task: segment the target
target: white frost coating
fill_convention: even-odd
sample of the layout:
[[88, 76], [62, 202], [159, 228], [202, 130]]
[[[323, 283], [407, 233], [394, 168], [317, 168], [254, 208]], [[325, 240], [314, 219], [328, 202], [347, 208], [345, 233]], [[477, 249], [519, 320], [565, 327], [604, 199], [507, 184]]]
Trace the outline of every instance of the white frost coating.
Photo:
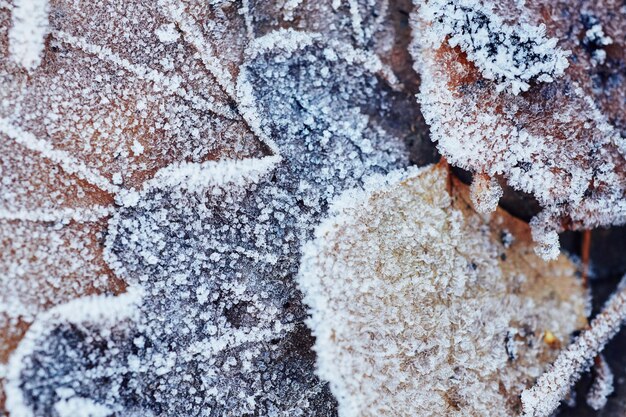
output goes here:
[[294, 11], [302, 4], [304, 0], [286, 0], [282, 8], [283, 12], [283, 16], [286, 21], [292, 21], [294, 18]]
[[[295, 55], [303, 53], [305, 49], [322, 42], [324, 37], [318, 33], [303, 32], [290, 29], [278, 29], [252, 41], [246, 49], [245, 53], [247, 60], [251, 61], [266, 54], [279, 52], [286, 55]], [[379, 57], [366, 50], [355, 48], [348, 44], [331, 40], [325, 41], [324, 58], [332, 63], [343, 61], [350, 65], [361, 66], [372, 73], [377, 73], [393, 84], [398, 82], [391, 70], [383, 64]], [[250, 75], [246, 66], [240, 68], [237, 89], [237, 98], [239, 109], [250, 127], [266, 144], [276, 155], [280, 155], [280, 149], [270, 138], [268, 134], [261, 126], [261, 120], [259, 115], [263, 109], [259, 108], [253, 93], [254, 87], [249, 79]], [[324, 73], [322, 69], [322, 76], [326, 78], [332, 75], [328, 70]], [[363, 151], [369, 152], [373, 149], [367, 150], [364, 146]], [[322, 109], [322, 114], [328, 110]]]
[[77, 397], [70, 397], [72, 398], [63, 399], [57, 402], [54, 407], [55, 411], [57, 412], [59, 417], [109, 417], [114, 411], [114, 410], [96, 403], [88, 399]]
[[122, 173], [118, 172], [116, 172], [112, 174], [112, 183], [115, 185], [119, 186], [123, 184], [123, 178]]
[[613, 40], [609, 36], [605, 35], [601, 24], [597, 23], [588, 30], [586, 32], [584, 41], [591, 42], [597, 42], [601, 45], [606, 46], [612, 44]]
[[595, 410], [601, 410], [607, 404], [608, 398], [614, 391], [614, 376], [607, 362], [603, 355], [599, 355], [595, 361], [594, 370], [594, 379], [586, 397], [586, 401], [589, 406]]
[[[283, 50], [288, 53], [293, 53], [310, 45], [314, 42], [322, 39], [321, 35], [317, 33], [302, 32], [291, 29], [279, 29], [255, 40], [246, 51], [246, 55], [251, 59], [263, 53], [276, 49]], [[379, 73], [392, 85], [396, 85], [398, 81], [392, 69], [383, 64], [379, 57], [375, 54], [364, 49], [355, 48], [348, 44], [330, 39], [328, 42], [328, 58], [338, 54], [342, 59], [351, 64], [359, 64], [373, 73]]]
[[[116, 193], [115, 213], [94, 244], [105, 246], [103, 263], [127, 283], [145, 289], [137, 322], [95, 323], [48, 322], [39, 334], [39, 347], [26, 355], [20, 378], [23, 400], [36, 416], [52, 414], [70, 398], [86, 399], [125, 415], [183, 415], [334, 415], [334, 405], [329, 389], [314, 373], [314, 359], [308, 350], [312, 340], [303, 320], [306, 313], [293, 277], [297, 270], [301, 245], [327, 210], [327, 202], [346, 188], [358, 187], [371, 172], [383, 173], [408, 163], [401, 140], [382, 117], [392, 101], [386, 85], [370, 70], [369, 58], [346, 47], [331, 46], [323, 37], [282, 31], [284, 47], [277, 43], [248, 57], [239, 75], [236, 102], [232, 103], [222, 93], [216, 97], [242, 113], [250, 129], [276, 153], [266, 158], [239, 157], [239, 162], [229, 161], [222, 155], [197, 153], [149, 165], [149, 175], [132, 184], [125, 167], [109, 169], [127, 188]], [[125, 76], [133, 88], [137, 77], [124, 73], [123, 68], [158, 79], [163, 73], [152, 73], [150, 67], [161, 68], [149, 56], [140, 61], [114, 45], [105, 50], [93, 44], [91, 34], [84, 39], [72, 38], [62, 48], [100, 68]], [[153, 144], [145, 135], [131, 135], [112, 151], [135, 152], [140, 141], [143, 157], [165, 154], [160, 144]], [[178, 98], [166, 95], [163, 101], [151, 101], [143, 95], [123, 109], [133, 115], [156, 106], [167, 106]], [[193, 47], [183, 41], [166, 47], [159, 43], [156, 50], [189, 48], [204, 79], [207, 72]], [[165, 129], [178, 129], [184, 138], [196, 134], [196, 126], [164, 119]], [[220, 131], [197, 140], [199, 144], [230, 139]], [[162, 23], [161, 15], [145, 35], [149, 42], [158, 42], [154, 32]], [[181, 85], [197, 88], [184, 69], [180, 74]], [[164, 90], [156, 83], [141, 83], [149, 89]], [[74, 394], [60, 390], [71, 384]], [[300, 49], [289, 48], [303, 39]]]
[[587, 370], [592, 364], [593, 360], [602, 350], [606, 344], [619, 330], [626, 317], [626, 275], [622, 281], [617, 291], [608, 301], [601, 312], [591, 321], [589, 329], [584, 331], [567, 349], [561, 352], [551, 368], [537, 380], [535, 386], [523, 392], [521, 397], [525, 417], [545, 417], [550, 416], [569, 392], [574, 383], [580, 378], [581, 373]]
[[364, 33], [362, 25], [362, 18], [360, 13], [358, 0], [348, 0], [351, 18], [351, 23], [358, 43], [364, 43]]
[[[413, 15], [412, 25], [415, 30], [411, 52], [416, 61], [415, 68], [422, 76], [418, 99], [426, 122], [431, 126], [431, 139], [436, 142], [439, 150], [451, 164], [473, 172], [504, 178], [511, 187], [533, 195], [544, 210], [532, 220], [533, 236], [538, 243], [537, 252], [551, 260], [559, 254], [558, 233], [565, 228], [577, 230], [609, 225], [620, 225], [626, 222], [625, 182], [623, 169], [625, 140], [608, 121], [608, 114], [603, 114], [590, 93], [583, 91], [575, 74], [566, 73], [553, 83], [536, 85], [532, 93], [516, 95], [497, 93], [494, 83], [482, 79], [475, 66], [467, 62], [465, 55], [450, 47], [437, 29], [437, 24], [431, 21], [436, 16], [424, 14], [432, 5]], [[444, 8], [465, 2], [434, 2]]]
[[253, 40], [255, 36], [254, 37], [253, 19], [250, 8], [249, 0], [242, 0], [242, 6], [238, 12], [243, 15], [246, 29], [246, 34], [249, 40]]
[[17, 143], [28, 149], [38, 152], [44, 157], [59, 164], [66, 172], [77, 175], [77, 176], [107, 192], [115, 193], [120, 189], [107, 179], [98, 173], [93, 171], [85, 164], [63, 151], [55, 149], [51, 144], [14, 125], [8, 119], [0, 118], [0, 132], [5, 134]]
[[310, 45], [315, 41], [321, 39], [321, 35], [317, 33], [302, 32], [291, 29], [279, 29], [254, 40], [247, 49], [247, 56], [252, 59], [276, 48], [283, 50], [288, 53], [294, 53]]
[[540, 213], [539, 215], [531, 219], [530, 226], [531, 224], [532, 237], [536, 244], [535, 248], [535, 252], [545, 259], [550, 260], [556, 259], [560, 252], [560, 243], [557, 231], [547, 226], [550, 223], [545, 219], [544, 213]]
[[0, 219], [5, 220], [15, 220], [35, 222], [55, 222], [66, 223], [72, 220], [79, 222], [86, 222], [95, 221], [110, 216], [113, 212], [113, 207], [97, 206], [86, 208], [69, 208], [54, 210], [11, 210], [6, 208], [0, 207]]
[[471, 184], [470, 195], [472, 202], [477, 212], [486, 214], [492, 212], [496, 209], [498, 202], [503, 195], [503, 191], [497, 180], [497, 179], [481, 174], [476, 174]]
[[171, 24], [165, 24], [159, 27], [155, 32], [156, 35], [160, 41], [166, 44], [174, 43], [180, 38], [180, 34], [178, 33], [174, 24], [170, 23]]
[[39, 66], [44, 48], [45, 36], [47, 35], [49, 28], [48, 16], [49, 8], [48, 0], [16, 0], [13, 5], [12, 12], [12, 25], [9, 31], [9, 49], [12, 59], [27, 70], [31, 71]]
[[[513, 415], [514, 405], [529, 379], [537, 378], [545, 365], [545, 354], [555, 355], [541, 340], [544, 329], [556, 331], [560, 340], [567, 340], [569, 332], [582, 324], [583, 292], [576, 282], [572, 265], [552, 264], [538, 279], [534, 268], [528, 275], [518, 266], [530, 263], [541, 271], [547, 265], [539, 258], [520, 250], [520, 243], [508, 239], [508, 246], [501, 242], [501, 229], [491, 229], [484, 216], [459, 210], [467, 205], [463, 200], [454, 205], [446, 190], [447, 175], [445, 170], [429, 167], [419, 170], [399, 171], [373, 178], [361, 189], [347, 191], [332, 203], [329, 218], [316, 228], [315, 239], [305, 245], [298, 281], [310, 308], [311, 318], [307, 323], [313, 330], [319, 375], [328, 381], [339, 404], [339, 417], [400, 416], [496, 416]], [[561, 283], [568, 283], [571, 292], [546, 288], [545, 278], [557, 274]], [[561, 293], [562, 299], [555, 301], [550, 293]]]
[[585, 36], [581, 43], [589, 47], [593, 46], [592, 58], [591, 61], [592, 65], [604, 64], [606, 57], [606, 51], [602, 48], [613, 43], [613, 39], [604, 33], [602, 26], [592, 14], [587, 14], [592, 23], [595, 23], [585, 32]]
[[191, 44], [198, 50], [203, 63], [207, 69], [216, 79], [218, 83], [231, 98], [235, 98], [235, 83], [228, 71], [221, 65], [218, 57], [219, 51], [215, 51], [210, 43], [205, 40], [198, 26], [188, 14], [182, 4], [171, 0], [158, 0], [159, 6], [163, 8], [165, 13], [174, 21], [183, 32], [185, 40]]
[[[40, 347], [40, 338], [50, 327], [57, 323], [70, 323], [78, 325], [87, 322], [93, 322], [101, 324], [116, 323], [122, 320], [128, 320], [133, 321], [137, 319], [143, 295], [142, 290], [138, 287], [128, 287], [126, 293], [116, 297], [104, 296], [92, 296], [76, 299], [51, 309], [39, 315], [29, 328], [26, 334], [16, 349], [12, 354], [7, 365], [7, 374], [4, 388], [6, 395], [6, 408], [12, 416], [27, 417], [38, 417], [33, 414], [31, 407], [27, 406], [20, 385], [20, 375], [24, 362], [24, 358]], [[77, 417], [97, 417], [87, 414], [78, 414]], [[69, 406], [72, 404], [62, 404], [60, 407]]]
[[498, 91], [508, 89], [515, 95], [528, 90], [530, 81], [552, 82], [555, 77], [560, 76], [569, 65], [567, 58], [571, 54], [556, 47], [557, 38], [545, 38], [545, 25], [535, 26], [523, 22], [513, 26], [505, 23], [492, 9], [490, 2], [480, 2], [476, 0], [429, 0], [419, 7], [420, 17], [432, 25], [428, 32], [428, 40], [435, 49], [446, 39], [450, 46], [454, 47], [458, 46], [479, 69], [485, 78], [496, 81]]
[[[315, 42], [319, 42], [322, 38], [320, 34], [297, 31], [290, 29], [279, 29], [252, 41], [245, 53], [248, 59], [253, 60], [262, 54], [277, 50], [282, 51], [287, 54], [293, 54], [310, 46]], [[276, 155], [280, 155], [280, 151], [267, 132], [261, 126], [260, 113], [253, 94], [253, 87], [249, 80], [249, 76], [246, 67], [242, 67], [238, 76], [236, 93], [239, 110], [251, 129], [272, 151]], [[330, 40], [325, 53], [331, 61], [342, 59], [351, 64], [361, 65], [373, 73], [379, 73], [392, 85], [397, 84], [398, 80], [390, 69], [383, 64], [378, 56], [361, 49], [354, 48], [349, 45]]]
[[[4, 199], [12, 209], [10, 192], [24, 199], [23, 210], [46, 209], [62, 218], [68, 207], [89, 208], [115, 199], [113, 220], [86, 224], [35, 224], [37, 234], [60, 228], [50, 249], [72, 247], [103, 268], [103, 280], [121, 281], [146, 288], [138, 323], [49, 323], [22, 367], [20, 388], [34, 416], [70, 413], [96, 405], [120, 415], [335, 415], [334, 403], [327, 385], [315, 377], [310, 334], [303, 322], [306, 313], [293, 278], [298, 266], [301, 245], [327, 210], [327, 201], [344, 189], [359, 185], [365, 176], [406, 165], [407, 160], [397, 123], [387, 123], [397, 97], [378, 74], [371, 74], [368, 53], [326, 42], [337, 37], [353, 43], [347, 7], [334, 14], [329, 5], [307, 2], [296, 20], [325, 33], [298, 51], [271, 47], [244, 61], [243, 49], [249, 46], [244, 31], [262, 33], [280, 21], [258, 2], [172, 1], [184, 18], [172, 24], [167, 11], [154, 2], [131, 1], [76, 2], [63, 0], [54, 4], [50, 52], [54, 57], [25, 84], [23, 71], [9, 72], [9, 97], [0, 107], [1, 116], [99, 172], [120, 188], [113, 197], [66, 173], [49, 160], [6, 139], [4, 147], [18, 151], [6, 166], [19, 168]], [[49, 306], [83, 294], [84, 271], [70, 252], [69, 264], [77, 279], [64, 281], [57, 273]], [[73, 181], [79, 184], [71, 200], [51, 197], [52, 203], [37, 205], [32, 193], [18, 193], [32, 184], [40, 196]], [[245, 73], [236, 97], [228, 97], [202, 62], [227, 71], [232, 79]], [[28, 244], [35, 243], [23, 229], [23, 249], [8, 261], [12, 271], [33, 271]], [[199, 97], [234, 117], [224, 121], [196, 103]], [[47, 301], [32, 283], [24, 278], [21, 286], [38, 301]], [[268, 132], [270, 152], [257, 142], [261, 128]], [[88, 292], [118, 292], [116, 287], [89, 286]], [[77, 226], [82, 233], [63, 240], [62, 232]], [[321, 26], [312, 10], [329, 12]], [[239, 99], [250, 104], [242, 121]], [[55, 173], [69, 179], [47, 184]], [[25, 185], [29, 172], [44, 173]], [[243, 18], [237, 11], [248, 3], [252, 5]], [[364, 30], [369, 31], [371, 16], [364, 14]], [[74, 291], [61, 298], [58, 292], [69, 287]], [[46, 252], [45, 259], [51, 263], [58, 258]], [[273, 151], [271, 158], [250, 159]], [[177, 40], [173, 28], [183, 32]], [[221, 161], [238, 158], [240, 163]]]
[[151, 81], [156, 83], [160, 86], [184, 99], [190, 99], [190, 102], [201, 109], [205, 109], [225, 118], [230, 119], [237, 120], [237, 115], [231, 110], [220, 103], [212, 103], [197, 96], [191, 95], [180, 87], [181, 81], [178, 76], [170, 77], [154, 69], [130, 62], [126, 59], [119, 56], [105, 46], [97, 45], [86, 41], [86, 40], [68, 33], [57, 31], [54, 36], [64, 42], [96, 56], [104, 61], [110, 62], [130, 72], [139, 78]]
[[243, 118], [251, 129], [257, 136], [271, 151], [275, 156], [279, 156], [280, 152], [279, 148], [271, 138], [268, 131], [262, 127], [262, 122], [257, 107], [253, 86], [248, 80], [248, 74], [245, 67], [240, 70], [237, 82], [236, 92], [238, 104], [238, 108]]
[[[261, 120], [254, 95], [254, 88], [249, 79], [249, 74], [245, 66], [240, 69], [240, 71], [237, 81], [236, 94], [239, 110], [251, 129], [271, 150], [275, 156], [280, 156], [280, 149], [272, 139], [268, 131], [261, 126]], [[249, 60], [253, 60], [264, 53], [271, 51], [275, 48], [279, 48], [290, 54], [312, 44], [315, 40], [319, 40], [319, 35], [302, 32], [298, 32], [291, 29], [274, 31], [262, 37], [255, 39], [246, 50], [246, 55]]]
[[106, 220], [90, 219], [85, 217], [94, 213], [82, 213], [78, 210], [73, 213], [60, 210], [56, 213], [44, 210], [40, 213], [29, 212], [19, 218], [0, 219], [0, 289], [0, 316], [13, 321], [18, 318], [25, 322], [30, 322], [40, 313], [54, 306], [71, 300], [82, 294], [107, 291], [115, 281], [102, 258], [99, 241]]
[[141, 155], [144, 151], [145, 149], [143, 145], [137, 140], [135, 140], [134, 142], [133, 140], [133, 144], [131, 147], [132, 152], [136, 155]]
[[146, 183], [144, 189], [153, 188], [175, 188], [198, 192], [204, 191], [212, 186], [218, 185], [223, 186], [227, 185], [240, 187], [256, 183], [274, 167], [281, 160], [280, 156], [270, 156], [260, 159], [230, 160], [220, 162], [212, 161], [201, 163], [181, 163], [166, 167], [157, 172], [152, 180]]

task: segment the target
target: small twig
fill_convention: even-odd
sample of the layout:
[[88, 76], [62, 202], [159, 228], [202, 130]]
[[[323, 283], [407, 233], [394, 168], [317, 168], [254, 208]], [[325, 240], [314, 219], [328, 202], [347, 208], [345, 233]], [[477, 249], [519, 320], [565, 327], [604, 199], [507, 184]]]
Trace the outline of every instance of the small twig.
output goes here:
[[589, 288], [589, 268], [590, 260], [591, 238], [591, 230], [584, 230], [582, 236], [581, 254], [582, 268], [582, 282], [585, 289]]
[[445, 158], [446, 157], [441, 156], [441, 158], [438, 164], [444, 169], [447, 171], [447, 179], [446, 190], [451, 197], [452, 195], [454, 186], [453, 182], [453, 178], [452, 171], [450, 165]]
[[587, 394], [586, 401], [591, 408], [595, 410], [600, 410], [606, 405], [608, 396], [614, 392], [614, 377], [610, 368], [603, 355], [597, 355], [594, 361], [594, 380]]
[[622, 323], [626, 318], [626, 275], [616, 291], [605, 305], [604, 309], [592, 321], [589, 328], [584, 331], [567, 349], [561, 352], [550, 369], [540, 377], [534, 387], [524, 391], [521, 396], [523, 407], [523, 417], [547, 417], [557, 408], [560, 402], [569, 392], [571, 387], [579, 378], [581, 373], [587, 370], [608, 341], [617, 333]]

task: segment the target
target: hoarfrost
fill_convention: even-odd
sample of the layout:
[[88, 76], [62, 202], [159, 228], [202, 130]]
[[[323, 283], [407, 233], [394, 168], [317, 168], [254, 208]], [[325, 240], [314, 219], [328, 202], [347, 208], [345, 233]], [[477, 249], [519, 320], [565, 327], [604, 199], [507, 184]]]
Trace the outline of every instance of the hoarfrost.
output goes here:
[[[398, 171], [371, 181], [364, 190], [348, 191], [332, 203], [329, 217], [315, 230], [315, 240], [306, 244], [298, 280], [312, 315], [308, 322], [316, 339], [319, 375], [330, 382], [331, 389], [338, 401], [340, 416], [390, 416], [463, 415], [514, 416], [520, 408], [519, 395], [542, 371], [557, 353], [542, 340], [547, 331], [566, 342], [571, 331], [584, 325], [584, 291], [574, 275], [573, 265], [564, 257], [547, 264], [531, 252], [528, 227], [500, 210], [489, 216], [479, 215], [471, 209], [468, 191], [455, 181], [452, 196], [446, 191], [449, 180], [445, 169], [433, 166], [420, 170]], [[503, 233], [514, 235], [514, 240], [500, 241]]]
[[587, 394], [586, 401], [589, 406], [595, 410], [601, 410], [606, 405], [608, 398], [606, 398], [614, 392], [614, 377], [610, 368], [603, 355], [599, 355], [594, 362], [594, 380]]
[[470, 196], [475, 209], [480, 213], [489, 213], [495, 210], [499, 201], [503, 194], [503, 190], [495, 178], [491, 178], [481, 174], [475, 176], [472, 182], [470, 190]]
[[[9, 361], [5, 388], [7, 408], [10, 413], [17, 416], [38, 415], [62, 416], [68, 408], [79, 404], [90, 405], [74, 415], [89, 416], [91, 412], [101, 412], [107, 407], [88, 400], [95, 395], [112, 396], [129, 382], [123, 383], [126, 372], [117, 374], [113, 371], [125, 366], [115, 357], [107, 357], [101, 354], [104, 350], [109, 349], [117, 353], [122, 346], [120, 342], [129, 337], [129, 324], [137, 319], [138, 307], [142, 296], [141, 292], [131, 288], [128, 292], [116, 297], [94, 296], [77, 299], [56, 307], [40, 315], [39, 320], [34, 322]], [[45, 386], [37, 386], [34, 378], [22, 382], [20, 378], [22, 369], [40, 367], [44, 365], [35, 361], [36, 352], [43, 353], [47, 350], [52, 350], [65, 357], [53, 364], [55, 368], [48, 374], [51, 379]], [[71, 379], [74, 372], [83, 373], [87, 387], [81, 387]], [[88, 349], [84, 356], [75, 355], [71, 348], [79, 344]], [[93, 331], [101, 326], [106, 326], [108, 332], [101, 334]], [[43, 343], [37, 337], [45, 333], [48, 339]], [[53, 335], [47, 334], [46, 325], [54, 328]], [[51, 403], [50, 409], [45, 409], [39, 405]]]
[[48, 17], [49, 7], [48, 0], [14, 0], [12, 7], [12, 25], [9, 31], [9, 49], [13, 60], [22, 67], [30, 71], [34, 69], [40, 64], [44, 48], [45, 37], [49, 29], [49, 22]]
[[159, 27], [155, 32], [160, 41], [166, 44], [176, 42], [180, 36], [176, 29], [175, 25], [171, 23], [165, 24]]
[[56, 227], [50, 227], [47, 223], [33, 222], [28, 219], [25, 223], [2, 219], [0, 223], [0, 271], [2, 291], [0, 295], [0, 314], [10, 317], [30, 321], [39, 313], [52, 305], [74, 299], [76, 295], [97, 292], [108, 292], [123, 286], [120, 280], [113, 277], [99, 250], [100, 242], [104, 237], [106, 225], [105, 221], [65, 224], [55, 219]]
[[[386, 26], [387, 0], [204, 1], [186, 0], [80, 2], [57, 0], [51, 3], [18, 1], [0, 4], [0, 55], [15, 58], [0, 60], [0, 290], [1, 362], [11, 353], [9, 366], [0, 365], [0, 377], [5, 378], [7, 408], [14, 416], [150, 416], [336, 415], [336, 403], [326, 384], [314, 374], [313, 338], [304, 323], [307, 313], [293, 278], [298, 273], [301, 248], [327, 213], [331, 201], [348, 189], [361, 188], [371, 174], [383, 175], [408, 163], [394, 111], [396, 93], [401, 86], [388, 66], [394, 58], [393, 28]], [[507, 321], [504, 339], [491, 354], [502, 360], [502, 345], [520, 364], [533, 355], [520, 340], [539, 340], [541, 328], [533, 334]], [[565, 339], [578, 312], [577, 296], [572, 294], [571, 313], [549, 322], [550, 329]], [[481, 281], [477, 272], [450, 277], [449, 299], [468, 293], [464, 279]], [[468, 395], [459, 384], [443, 401], [455, 410]], [[468, 363], [478, 363], [470, 345], [462, 345], [457, 352]], [[434, 366], [433, 356], [443, 352], [429, 352], [419, 357], [419, 366]], [[559, 260], [553, 274], [569, 276], [572, 266]], [[524, 241], [513, 230], [507, 244], [515, 251]], [[463, 223], [459, 212], [449, 220], [454, 236]], [[488, 208], [497, 202], [498, 188], [489, 186]], [[523, 287], [537, 277], [517, 275], [516, 284]], [[413, 174], [395, 174], [385, 180], [391, 185]], [[492, 258], [476, 265], [476, 270], [495, 268]], [[437, 228], [426, 227], [417, 234], [434, 237]], [[24, 9], [38, 5], [43, 6], [23, 20]], [[449, 257], [451, 266], [467, 266], [461, 258]], [[472, 297], [476, 314], [488, 308]], [[492, 242], [493, 255], [508, 250]], [[533, 365], [527, 373], [536, 376], [542, 367]], [[531, 76], [529, 83], [548, 80], [544, 77]], [[542, 299], [548, 307], [557, 301]]]
[[[569, 392], [574, 383], [580, 378], [581, 373], [588, 370], [592, 364], [594, 359], [602, 350], [606, 344], [619, 330], [626, 318], [626, 276], [622, 281], [616, 293], [609, 299], [601, 312], [590, 322], [590, 328], [582, 332], [578, 338], [568, 347], [561, 352], [548, 371], [541, 376], [533, 387], [524, 391], [521, 396], [523, 406], [524, 416], [535, 417], [549, 417]], [[602, 400], [602, 396], [612, 389], [605, 379], [599, 386], [592, 387], [592, 404], [598, 404]]]
[[490, 2], [479, 2], [475, 0], [428, 0], [419, 5], [420, 18], [430, 25], [426, 34], [428, 41], [437, 49], [445, 38], [451, 47], [459, 47], [476, 66], [480, 71], [483, 77], [496, 82], [498, 91], [506, 88], [516, 95], [523, 91], [527, 91], [531, 81], [551, 82], [555, 78], [561, 75], [568, 66], [567, 57], [570, 53], [556, 47], [557, 38], [545, 38], [545, 25], [536, 26], [523, 22], [516, 25], [510, 25], [494, 12]]
[[603, 30], [601, 25], [595, 17], [592, 15], [587, 15], [586, 24], [592, 26], [586, 30], [584, 38], [582, 42], [584, 47], [592, 50], [592, 58], [591, 62], [595, 65], [604, 63], [606, 59], [606, 52], [603, 48], [613, 43], [612, 38], [606, 35]]

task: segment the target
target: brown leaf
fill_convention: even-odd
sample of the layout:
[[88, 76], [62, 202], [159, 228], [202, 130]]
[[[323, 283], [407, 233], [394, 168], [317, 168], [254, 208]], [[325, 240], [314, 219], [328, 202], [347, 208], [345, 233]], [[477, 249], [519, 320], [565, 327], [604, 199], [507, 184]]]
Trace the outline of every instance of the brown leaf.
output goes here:
[[[624, 18], [619, 2], [585, 3], [531, 1], [520, 7], [509, 2], [492, 1], [483, 3], [435, 0], [426, 2], [422, 9], [450, 15], [452, 9], [458, 10], [458, 21], [451, 18], [437, 25], [424, 12], [416, 14], [414, 55], [423, 80], [420, 98], [424, 115], [439, 149], [451, 163], [479, 174], [503, 175], [511, 186], [535, 196], [544, 209], [532, 222], [540, 252], [547, 258], [558, 255], [557, 231], [623, 224], [626, 220], [626, 162], [624, 154], [624, 124], [623, 97], [626, 91], [623, 73], [624, 64], [620, 56]], [[539, 68], [554, 58], [561, 67], [548, 75], [530, 77], [534, 67]], [[542, 55], [529, 51], [538, 44], [543, 44]], [[509, 90], [511, 85], [522, 85], [521, 92]], [[529, 44], [517, 41], [525, 36], [530, 38]], [[548, 28], [542, 36], [541, 24]], [[563, 70], [564, 58], [569, 66]], [[536, 55], [536, 63], [529, 58]], [[571, 55], [564, 57], [566, 49]]]

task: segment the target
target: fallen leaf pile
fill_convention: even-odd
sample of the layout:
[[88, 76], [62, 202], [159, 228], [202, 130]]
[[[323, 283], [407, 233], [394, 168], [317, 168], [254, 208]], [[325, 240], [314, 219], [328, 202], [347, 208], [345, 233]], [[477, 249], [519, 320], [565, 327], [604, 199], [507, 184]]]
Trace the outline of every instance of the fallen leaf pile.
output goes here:
[[[12, 417], [353, 416], [508, 415], [552, 412], [590, 361], [597, 363], [588, 402], [601, 409], [613, 389], [611, 369], [597, 353], [622, 322], [613, 308], [607, 314], [612, 330], [595, 339], [593, 326], [579, 338], [592, 347], [558, 368], [574, 331], [585, 328], [589, 297], [577, 263], [558, 251], [558, 231], [625, 223], [624, 7], [610, 1], [598, 3], [449, 0], [165, 0], [0, 0], [0, 415]], [[535, 197], [544, 209], [530, 225], [497, 208], [505, 183]], [[449, 164], [472, 172], [471, 188], [460, 183]], [[546, 394], [545, 382], [553, 372], [563, 376], [557, 389]], [[431, 139], [446, 160], [417, 170], [416, 166], [439, 158]]]
[[[106, 2], [98, 5], [51, 2], [49, 36], [38, 66], [21, 69], [19, 60], [3, 59], [2, 144], [13, 148], [2, 155], [7, 185], [2, 229], [5, 251], [2, 295], [7, 331], [2, 334], [6, 343], [19, 343], [5, 369], [6, 409], [13, 415], [234, 415], [334, 415], [336, 406], [326, 384], [315, 375], [310, 333], [303, 322], [306, 313], [293, 277], [297, 271], [300, 247], [326, 210], [330, 199], [345, 189], [359, 186], [366, 175], [405, 166], [408, 162], [399, 127], [385, 117], [401, 96], [392, 89], [393, 77], [377, 55], [358, 48], [375, 29], [355, 20], [363, 5], [337, 9], [316, 5], [313, 10], [326, 10], [331, 36], [279, 28], [257, 37], [255, 22], [264, 15], [241, 14], [237, 5], [163, 2], [158, 4]], [[340, 40], [357, 25], [361, 34], [354, 46]], [[26, 6], [15, 3], [7, 12]]]

